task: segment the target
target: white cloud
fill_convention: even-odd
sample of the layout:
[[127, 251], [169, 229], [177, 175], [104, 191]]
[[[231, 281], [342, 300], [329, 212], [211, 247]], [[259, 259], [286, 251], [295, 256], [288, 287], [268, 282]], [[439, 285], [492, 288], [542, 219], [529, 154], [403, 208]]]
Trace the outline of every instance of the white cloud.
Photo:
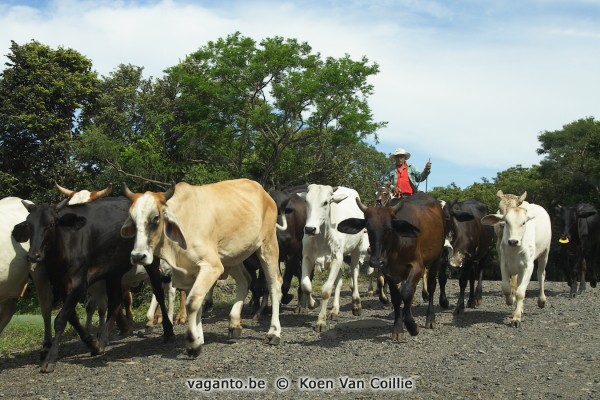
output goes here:
[[34, 39], [53, 47], [60, 46], [74, 48], [91, 59], [96, 70], [105, 76], [123, 62], [143, 66], [147, 75], [161, 76], [164, 69], [174, 65], [206, 43], [237, 31], [258, 41], [276, 35], [305, 41], [324, 56], [340, 57], [347, 53], [355, 59], [364, 56], [379, 64], [381, 72], [372, 81], [375, 87], [371, 102], [376, 120], [389, 121], [388, 127], [380, 132], [379, 150], [387, 153], [399, 146], [410, 148], [418, 162], [431, 155], [441, 176], [444, 166], [456, 165], [473, 173], [449, 177], [438, 185], [446, 185], [453, 181], [464, 187], [482, 177], [479, 171], [502, 170], [518, 164], [528, 166], [539, 161], [535, 151], [538, 146], [537, 136], [541, 131], [561, 129], [563, 125], [587, 116], [598, 116], [597, 95], [600, 85], [597, 73], [600, 69], [600, 29], [597, 24], [599, 7], [593, 2], [560, 1], [539, 3], [535, 0], [504, 3], [417, 1], [327, 1], [323, 2], [275, 1], [252, 2], [172, 1], [128, 1], [106, 0], [100, 2], [56, 0], [41, 8], [0, 3], [0, 49], [8, 53], [11, 39], [22, 44]]

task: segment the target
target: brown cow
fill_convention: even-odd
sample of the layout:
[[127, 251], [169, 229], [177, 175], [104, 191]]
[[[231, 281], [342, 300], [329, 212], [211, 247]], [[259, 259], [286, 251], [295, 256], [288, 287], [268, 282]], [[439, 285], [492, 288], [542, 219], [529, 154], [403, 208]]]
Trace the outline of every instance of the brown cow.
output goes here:
[[[393, 207], [366, 207], [357, 198], [357, 204], [364, 213], [365, 219], [352, 218], [342, 221], [338, 226], [338, 230], [347, 233], [359, 234], [366, 227], [371, 248], [370, 265], [383, 273], [389, 285], [394, 311], [394, 325], [392, 333], [392, 340], [400, 340], [404, 334], [404, 326], [413, 337], [420, 331], [411, 313], [411, 303], [418, 283], [422, 278], [426, 270], [428, 274], [427, 285], [429, 292], [429, 302], [425, 324], [425, 328], [433, 328], [435, 324], [433, 301], [436, 284], [436, 279], [441, 262], [441, 255], [444, 243], [444, 220], [441, 205], [437, 200], [424, 193], [418, 193], [412, 196], [405, 198]], [[400, 314], [400, 305], [404, 303], [402, 318]]]

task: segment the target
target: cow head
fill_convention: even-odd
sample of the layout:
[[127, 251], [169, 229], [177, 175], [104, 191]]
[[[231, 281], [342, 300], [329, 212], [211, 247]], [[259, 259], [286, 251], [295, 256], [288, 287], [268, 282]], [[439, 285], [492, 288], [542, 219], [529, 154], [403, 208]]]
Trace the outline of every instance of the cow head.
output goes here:
[[75, 216], [74, 214], [68, 213], [59, 217], [59, 212], [67, 203], [68, 199], [66, 199], [56, 205], [36, 205], [29, 201], [23, 199], [22, 203], [29, 212], [29, 214], [24, 222], [15, 225], [12, 234], [16, 241], [22, 243], [29, 240], [30, 246], [27, 256], [28, 261], [35, 263], [44, 261], [48, 248], [54, 243], [56, 235], [56, 230], [58, 227], [77, 230], [84, 226], [86, 222], [85, 218]]
[[577, 213], [575, 207], [564, 207], [558, 204], [555, 208], [555, 214], [557, 215], [559, 222], [560, 235], [559, 238], [559, 243], [563, 244], [567, 244], [571, 242], [577, 235]]
[[68, 203], [70, 205], [81, 204], [91, 202], [97, 199], [107, 196], [111, 192], [112, 188], [112, 183], [109, 183], [105, 189], [98, 191], [94, 191], [82, 190], [77, 192], [65, 188], [61, 186], [55, 182], [55, 186], [59, 192], [65, 195], [69, 198]]
[[333, 187], [325, 185], [310, 184], [306, 193], [298, 193], [299, 196], [305, 198], [307, 209], [307, 217], [304, 231], [306, 235], [313, 236], [321, 234], [326, 224], [330, 224], [331, 203], [338, 203], [346, 199], [348, 195], [344, 193], [336, 193], [337, 187]]
[[520, 207], [509, 207], [504, 215], [502, 214], [488, 214], [481, 219], [482, 225], [495, 225], [504, 223], [502, 239], [502, 243], [514, 247], [518, 247], [522, 245], [522, 241], [526, 231], [528, 221], [532, 220], [535, 217], [527, 214], [527, 209]]
[[370, 256], [369, 263], [371, 267], [381, 269], [386, 269], [389, 253], [394, 250], [398, 236], [415, 238], [420, 230], [413, 225], [406, 221], [396, 218], [396, 212], [401, 208], [403, 203], [401, 202], [391, 207], [367, 207], [363, 205], [359, 198], [356, 199], [357, 204], [364, 214], [365, 218], [349, 218], [339, 223], [337, 227], [338, 231], [349, 234], [359, 234], [366, 228], [368, 236], [370, 249]]
[[445, 222], [446, 236], [444, 245], [448, 250], [448, 261], [453, 268], [461, 267], [464, 261], [471, 254], [467, 254], [468, 248], [468, 243], [469, 238], [459, 234], [460, 230], [460, 224], [466, 222], [473, 221], [474, 217], [470, 211], [461, 209], [457, 199], [444, 204], [442, 208]]
[[132, 203], [129, 210], [129, 216], [121, 228], [121, 236], [125, 238], [135, 237], [135, 243], [131, 255], [131, 263], [136, 264], [148, 265], [152, 263], [155, 251], [166, 237], [175, 242], [183, 249], [187, 248], [186, 241], [177, 221], [174, 216], [170, 214], [166, 203], [175, 194], [175, 183], [165, 192], [158, 192], [132, 193], [124, 182], [123, 191]]
[[508, 207], [518, 207], [524, 202], [527, 195], [526, 191], [519, 196], [511, 194], [504, 194], [502, 190], [498, 190], [496, 195], [500, 199], [499, 203], [499, 207], [500, 213], [505, 214]]

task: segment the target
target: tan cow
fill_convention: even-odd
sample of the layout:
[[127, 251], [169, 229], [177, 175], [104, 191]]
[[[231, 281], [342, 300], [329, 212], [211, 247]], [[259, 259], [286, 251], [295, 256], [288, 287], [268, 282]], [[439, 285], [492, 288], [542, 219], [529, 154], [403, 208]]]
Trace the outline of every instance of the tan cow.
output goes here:
[[282, 279], [278, 266], [278, 248], [276, 236], [277, 209], [274, 201], [259, 183], [246, 179], [237, 179], [200, 186], [193, 186], [183, 182], [173, 185], [165, 192], [132, 193], [123, 183], [124, 194], [131, 200], [130, 215], [121, 229], [122, 237], [136, 237], [130, 260], [134, 263], [150, 264], [156, 255], [168, 262], [173, 268], [173, 286], [189, 291], [186, 303], [188, 318], [188, 330], [185, 337], [188, 356], [197, 357], [204, 342], [201, 318], [203, 300], [215, 282], [224, 272], [228, 272], [236, 281], [236, 299], [229, 316], [229, 335], [233, 338], [239, 337], [241, 332], [240, 318], [243, 302], [248, 292], [249, 278], [242, 264], [244, 260], [254, 253], [258, 256], [269, 286], [272, 303], [271, 325], [264, 342], [279, 345], [281, 333], [279, 318]]

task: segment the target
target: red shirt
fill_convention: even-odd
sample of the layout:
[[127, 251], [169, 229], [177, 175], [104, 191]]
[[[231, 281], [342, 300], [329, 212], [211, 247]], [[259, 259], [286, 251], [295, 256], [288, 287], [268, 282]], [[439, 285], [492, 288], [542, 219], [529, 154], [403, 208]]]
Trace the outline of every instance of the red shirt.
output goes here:
[[406, 162], [400, 167], [395, 168], [397, 169], [398, 179], [396, 184], [401, 194], [406, 194], [413, 195], [413, 190], [409, 179]]

